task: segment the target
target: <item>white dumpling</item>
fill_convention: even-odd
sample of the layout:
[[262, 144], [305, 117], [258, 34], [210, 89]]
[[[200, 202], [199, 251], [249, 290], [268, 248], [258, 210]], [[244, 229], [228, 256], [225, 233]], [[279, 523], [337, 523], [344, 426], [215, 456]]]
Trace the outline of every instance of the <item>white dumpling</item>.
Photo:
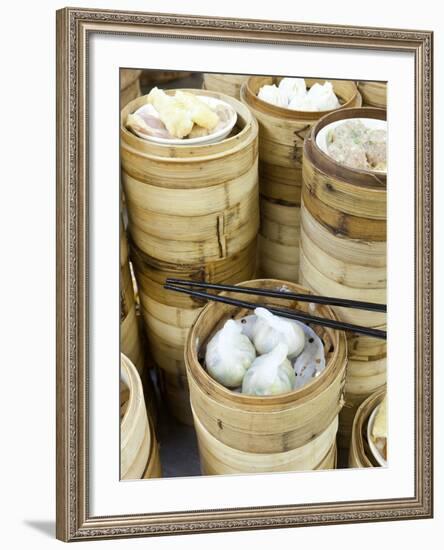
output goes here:
[[306, 97], [308, 101], [312, 103], [315, 108], [313, 110], [321, 111], [334, 109], [340, 106], [338, 99], [335, 94], [331, 82], [326, 81], [323, 85], [316, 83], [308, 90]]
[[288, 101], [286, 95], [274, 84], [272, 85], [265, 85], [261, 87], [258, 93], [258, 98], [268, 103], [274, 104], [274, 105], [282, 107], [287, 107]]
[[268, 353], [276, 347], [278, 343], [283, 342], [287, 345], [289, 358], [294, 357], [300, 354], [304, 348], [305, 340], [304, 330], [297, 324], [284, 318], [274, 315], [265, 308], [257, 307], [255, 311], [257, 319], [252, 330], [253, 342], [256, 349], [260, 354]]
[[301, 97], [305, 96], [306, 92], [306, 86], [304, 78], [290, 78], [286, 77], [281, 80], [278, 87], [282, 94], [287, 98], [287, 102], [289, 103], [296, 97]]
[[246, 335], [252, 342], [253, 340], [253, 328], [255, 324], [257, 319], [257, 315], [249, 315], [247, 316], [236, 320], [236, 323], [240, 325], [242, 330], [242, 334]]
[[242, 328], [234, 321], [230, 319], [225, 324], [223, 328], [217, 332], [209, 342], [206, 349], [205, 362], [208, 373], [217, 381], [226, 387], [233, 388], [240, 386], [246, 372], [250, 367], [256, 356], [255, 348], [248, 338], [242, 332]]
[[306, 95], [302, 96], [294, 96], [288, 105], [289, 109], [303, 111], [314, 111], [318, 110], [314, 101]]
[[242, 393], [252, 395], [273, 395], [290, 392], [294, 387], [296, 379], [294, 371], [287, 357], [288, 351], [288, 346], [283, 342], [279, 342], [275, 348], [268, 353], [256, 358], [251, 366], [245, 374], [242, 385]]

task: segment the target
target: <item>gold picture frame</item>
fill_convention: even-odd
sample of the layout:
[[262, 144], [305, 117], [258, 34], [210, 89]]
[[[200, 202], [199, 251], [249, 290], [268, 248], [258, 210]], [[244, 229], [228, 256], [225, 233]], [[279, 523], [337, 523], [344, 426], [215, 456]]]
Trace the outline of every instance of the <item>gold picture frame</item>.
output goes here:
[[[283, 22], [66, 8], [57, 13], [57, 537], [65, 541], [92, 539], [291, 527], [326, 524], [430, 518], [433, 512], [432, 421], [432, 148], [432, 76], [433, 32], [425, 31], [325, 25]], [[415, 494], [413, 498], [269, 507], [147, 514], [133, 516], [91, 517], [88, 504], [88, 405], [88, 358], [87, 319], [88, 291], [87, 264], [88, 245], [87, 154], [87, 59], [88, 38], [93, 32], [233, 41], [372, 49], [412, 53], [415, 58], [415, 119], [416, 127], [415, 172], [415, 316]]]

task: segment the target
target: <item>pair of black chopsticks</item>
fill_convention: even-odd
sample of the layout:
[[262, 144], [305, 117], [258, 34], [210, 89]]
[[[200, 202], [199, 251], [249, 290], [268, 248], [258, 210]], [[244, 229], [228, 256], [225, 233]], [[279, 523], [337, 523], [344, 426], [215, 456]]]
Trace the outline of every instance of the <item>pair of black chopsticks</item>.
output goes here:
[[166, 289], [186, 294], [193, 297], [227, 304], [253, 310], [257, 307], [264, 307], [277, 316], [308, 323], [316, 324], [339, 330], [345, 330], [381, 339], [386, 339], [387, 335], [385, 331], [311, 315], [293, 310], [273, 307], [264, 304], [249, 302], [198, 290], [193, 290], [187, 287], [239, 293], [299, 301], [350, 308], [361, 309], [376, 312], [387, 312], [386, 304], [380, 304], [307, 294], [297, 294], [285, 291], [228, 285], [189, 281], [167, 277], [164, 287]]

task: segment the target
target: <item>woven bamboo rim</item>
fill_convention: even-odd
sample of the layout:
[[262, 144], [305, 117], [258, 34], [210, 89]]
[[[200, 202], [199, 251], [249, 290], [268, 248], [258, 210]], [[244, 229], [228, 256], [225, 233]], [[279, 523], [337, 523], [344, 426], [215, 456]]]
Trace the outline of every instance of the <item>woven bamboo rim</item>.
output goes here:
[[[353, 118], [371, 118], [381, 120], [386, 120], [386, 110], [367, 107], [350, 108], [337, 110], [322, 117], [312, 128], [304, 143], [304, 156], [311, 159], [313, 164], [315, 164], [317, 169], [327, 175], [332, 175], [345, 185], [350, 185], [372, 189], [380, 192], [381, 197], [385, 191], [386, 179], [386, 174], [382, 173], [376, 173], [369, 170], [348, 167], [337, 162], [319, 148], [316, 142], [317, 135], [322, 128], [334, 122], [341, 120], [347, 120]], [[353, 192], [352, 188], [348, 187], [349, 192]]]
[[[125, 126], [128, 114], [135, 112], [138, 108], [145, 104], [147, 96], [142, 96], [134, 100], [124, 107], [121, 112], [121, 124], [120, 128], [123, 150], [131, 151], [147, 160], [177, 164], [182, 164], [184, 160], [190, 163], [199, 163], [208, 159], [219, 160], [232, 155], [257, 138], [258, 129], [257, 123], [249, 110], [239, 101], [229, 96], [212, 91], [193, 89], [182, 89], [182, 91], [191, 92], [196, 95], [204, 95], [220, 99], [230, 104], [236, 111], [238, 116], [237, 133], [219, 142], [205, 145], [183, 145], [177, 147], [155, 143], [140, 138], [128, 130]], [[166, 90], [165, 92], [171, 95], [178, 90]], [[209, 186], [208, 182], [205, 186]]]
[[[257, 93], [262, 86], [266, 84], [278, 84], [283, 77], [267, 76], [252, 76], [242, 86], [241, 92], [248, 104], [259, 111], [290, 120], [297, 120], [301, 119], [315, 121], [326, 114], [336, 110], [341, 110], [353, 105], [358, 101], [360, 102], [360, 95], [357, 87], [355, 83], [351, 81], [339, 80], [328, 80], [332, 83], [334, 91], [340, 100], [341, 106], [335, 110], [319, 111], [300, 111], [277, 106], [264, 101], [257, 97]], [[324, 83], [325, 79], [305, 79], [307, 86], [310, 87], [315, 83]]]
[[349, 456], [349, 467], [358, 468], [376, 467], [378, 465], [369, 448], [367, 441], [366, 429], [368, 420], [375, 407], [381, 403], [386, 393], [386, 385], [367, 398], [360, 406], [357, 411], [353, 422]]
[[121, 438], [120, 447], [121, 449], [120, 460], [121, 479], [140, 479], [144, 472], [149, 458], [151, 442], [151, 437], [143, 393], [143, 389], [139, 374], [131, 361], [123, 354], [121, 354], [121, 365], [120, 376], [123, 383], [128, 389], [128, 403], [124, 412], [120, 428]]
[[[319, 412], [319, 422], [331, 422], [342, 406], [341, 394], [345, 377], [346, 341], [344, 333], [324, 328], [318, 329], [325, 343], [327, 356], [327, 363], [324, 372], [304, 387], [294, 391], [274, 396], [263, 397], [246, 395], [232, 392], [215, 381], [201, 365], [198, 353], [204, 346], [206, 342], [220, 327], [227, 318], [233, 317], [237, 318], [248, 314], [247, 310], [238, 309], [218, 303], [209, 303], [199, 315], [189, 333], [185, 351], [185, 359], [193, 408], [206, 429], [226, 444], [244, 450], [255, 452], [278, 452], [282, 450], [282, 433], [286, 428], [282, 423], [281, 418], [288, 422], [294, 415], [295, 408], [327, 399], [323, 413]], [[239, 285], [269, 288], [287, 288], [295, 292], [307, 292], [306, 289], [289, 282], [269, 279], [244, 282]], [[287, 449], [302, 445], [307, 436], [305, 424], [301, 430], [290, 428], [291, 435], [286, 433]], [[250, 301], [264, 302], [294, 307], [307, 312], [308, 304], [285, 301], [277, 299], [251, 296]], [[336, 318], [330, 307], [315, 305], [314, 310], [322, 317]], [[224, 424], [224, 428], [220, 429], [221, 418], [225, 415], [226, 418], [236, 419], [237, 426]], [[249, 424], [254, 422], [255, 432], [249, 434], [244, 431], [243, 424], [247, 419]], [[209, 413], [210, 409], [221, 415], [218, 421]], [[263, 414], [267, 414], [267, 426], [261, 419]], [[245, 437], [238, 439], [237, 434], [241, 430]], [[326, 398], [332, 391], [336, 397]], [[234, 292], [229, 296], [237, 296]]]

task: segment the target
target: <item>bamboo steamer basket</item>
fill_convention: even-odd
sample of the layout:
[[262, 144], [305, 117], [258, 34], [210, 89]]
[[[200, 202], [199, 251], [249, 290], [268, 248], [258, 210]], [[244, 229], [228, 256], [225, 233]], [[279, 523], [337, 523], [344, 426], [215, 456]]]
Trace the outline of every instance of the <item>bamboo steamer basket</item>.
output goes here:
[[386, 393], [386, 386], [373, 393], [361, 404], [356, 413], [353, 423], [351, 440], [349, 454], [349, 467], [354, 468], [360, 468], [377, 467], [379, 466], [370, 449], [367, 439], [367, 424], [370, 416], [373, 411], [382, 401]]
[[141, 70], [126, 69], [122, 69], [120, 73], [120, 102], [121, 108], [137, 97], [141, 95], [140, 80]]
[[366, 106], [379, 108], [386, 109], [387, 105], [387, 83], [370, 81], [365, 82], [361, 80], [358, 84], [358, 88], [361, 94], [363, 101], [363, 106]]
[[297, 281], [299, 274], [299, 259], [300, 221], [299, 208], [289, 205], [274, 202], [262, 197], [260, 198], [261, 218], [258, 246], [260, 276], [268, 278], [277, 277], [284, 280]]
[[139, 322], [136, 313], [136, 305], [133, 282], [129, 265], [129, 258], [127, 241], [121, 217], [120, 222], [120, 317], [120, 346], [121, 350], [134, 364], [140, 374], [144, 365], [144, 360], [143, 349], [141, 343]]
[[123, 185], [128, 209], [130, 233], [135, 244], [145, 253], [159, 260], [176, 264], [200, 264], [226, 258], [244, 249], [257, 235], [259, 222], [257, 158], [258, 159], [257, 123], [247, 108], [235, 99], [219, 93], [192, 89], [193, 94], [213, 96], [227, 102], [236, 110], [239, 119], [232, 136], [215, 144], [201, 145], [166, 146], [138, 138], [126, 129], [125, 122], [128, 115], [146, 102], [146, 96], [134, 100], [121, 111], [121, 152]]
[[[262, 276], [284, 278], [298, 283], [299, 265], [299, 227], [302, 179], [302, 149], [304, 139], [313, 124], [327, 112], [302, 112], [272, 105], [258, 98], [257, 93], [263, 85], [277, 83], [282, 79], [276, 77], [251, 77], [244, 84], [241, 91], [241, 100], [249, 106], [259, 123], [259, 175], [261, 199], [261, 240], [259, 254], [259, 269]], [[332, 84], [341, 104], [337, 111], [361, 104], [361, 97], [354, 82], [333, 80]], [[316, 82], [322, 81], [306, 79], [309, 88]]]
[[121, 442], [120, 471], [121, 479], [140, 479], [150, 473], [149, 478], [160, 474], [159, 466], [158, 447], [150, 425], [145, 403], [142, 385], [139, 375], [134, 365], [125, 355], [121, 353], [121, 367], [120, 371], [121, 387], [121, 404], [120, 408], [121, 420]]
[[244, 75], [218, 74], [216, 73], [204, 73], [203, 78], [203, 88], [207, 90], [220, 92], [240, 100], [240, 90], [243, 83], [247, 80], [248, 76]]
[[140, 81], [142, 86], [154, 86], [171, 82], [182, 78], [186, 78], [192, 75], [192, 72], [178, 71], [168, 71], [152, 70], [146, 69], [141, 71]]
[[[343, 332], [319, 327], [314, 328], [324, 341], [328, 363], [323, 373], [309, 384], [298, 390], [281, 395], [262, 397], [245, 395], [228, 390], [211, 378], [202, 366], [205, 347], [208, 341], [228, 318], [238, 318], [248, 314], [247, 310], [218, 303], [210, 303], [203, 309], [189, 333], [185, 353], [185, 359], [192, 407], [201, 450], [203, 455], [204, 471], [208, 473], [223, 473], [242, 470], [241, 462], [247, 459], [244, 453], [258, 455], [254, 460], [256, 471], [278, 471], [287, 464], [288, 468], [314, 468], [326, 457], [319, 457], [319, 442], [323, 442], [323, 449], [328, 453], [334, 441], [330, 433], [320, 436], [329, 428], [336, 433], [335, 421], [342, 406], [342, 395], [345, 378], [346, 356], [346, 340]], [[306, 292], [302, 287], [285, 281], [271, 280], [252, 280], [240, 285], [274, 289], [285, 287], [294, 292]], [[251, 295], [249, 300], [308, 311], [309, 304]], [[313, 305], [313, 311], [320, 315], [335, 318], [330, 307]]]
[[170, 411], [179, 421], [188, 425], [193, 425], [184, 358], [184, 348], [189, 330], [206, 302], [163, 289], [166, 278], [174, 277], [192, 281], [201, 281], [217, 283], [237, 283], [251, 278], [255, 273], [256, 244], [253, 240], [245, 250], [224, 259], [204, 264], [179, 265], [158, 261], [142, 252], [138, 247], [132, 244], [131, 253], [138, 283], [141, 311], [148, 340], [151, 357], [156, 365], [163, 373], [163, 392]]
[[[305, 143], [304, 149], [303, 172], [304, 181], [301, 210], [300, 281], [315, 293], [371, 302], [386, 303], [386, 176], [368, 171], [352, 169], [339, 165], [319, 149], [316, 144], [316, 136], [320, 129], [337, 120], [352, 118], [368, 118], [385, 119], [385, 111], [371, 108], [341, 110], [323, 117], [313, 128]], [[386, 341], [349, 333], [348, 338], [349, 364], [345, 389], [345, 405], [340, 415], [340, 422], [338, 443], [346, 448], [349, 444], [353, 419], [358, 406], [372, 393], [386, 383]], [[334, 308], [340, 319], [355, 324], [382, 329], [386, 328], [386, 314], [343, 308]]]
[[254, 453], [242, 451], [226, 445], [210, 434], [201, 423], [198, 416], [194, 414], [194, 421], [198, 442], [201, 465], [203, 475], [234, 474], [244, 474], [248, 473], [298, 471], [320, 469], [330, 469], [334, 467], [335, 443], [338, 424], [337, 416], [327, 429], [305, 445], [288, 451], [273, 453]]

